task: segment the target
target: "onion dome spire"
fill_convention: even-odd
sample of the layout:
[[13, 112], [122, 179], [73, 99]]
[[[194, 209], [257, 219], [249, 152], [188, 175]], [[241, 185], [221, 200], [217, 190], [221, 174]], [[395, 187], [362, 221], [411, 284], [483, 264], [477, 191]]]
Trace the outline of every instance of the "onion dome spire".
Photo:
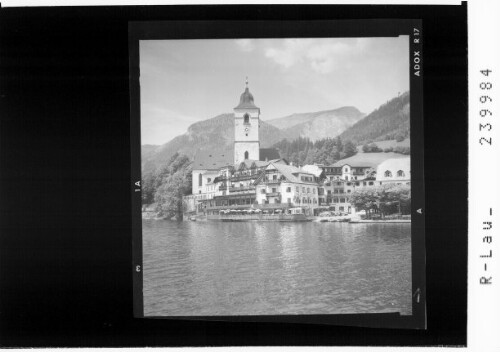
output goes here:
[[258, 108], [254, 103], [254, 98], [252, 94], [250, 92], [248, 86], [248, 78], [247, 76], [245, 82], [246, 86], [245, 91], [241, 94], [240, 98], [240, 102], [238, 106], [234, 108], [237, 109], [248, 109], [246, 108], [254, 109], [258, 109]]

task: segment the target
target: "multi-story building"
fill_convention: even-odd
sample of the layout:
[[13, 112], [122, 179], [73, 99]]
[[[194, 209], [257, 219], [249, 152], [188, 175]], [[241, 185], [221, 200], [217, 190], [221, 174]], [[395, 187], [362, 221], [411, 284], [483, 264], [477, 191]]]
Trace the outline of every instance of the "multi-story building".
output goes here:
[[256, 203], [259, 205], [267, 205], [271, 208], [301, 207], [306, 209], [311, 215], [314, 208], [317, 208], [319, 203], [318, 198], [318, 183], [314, 175], [301, 169], [285, 163], [271, 162], [264, 171], [254, 183], [256, 190]]
[[[343, 159], [329, 166], [321, 166], [325, 176], [325, 180], [322, 186], [325, 197], [321, 204], [324, 207], [337, 212], [352, 212], [353, 210], [349, 201], [349, 197], [355, 190], [370, 187], [374, 187], [385, 183], [394, 182], [398, 178], [382, 178], [381, 173], [385, 174], [386, 168], [394, 169], [394, 175], [402, 175], [401, 171], [406, 175], [410, 175], [409, 166], [409, 156], [395, 153], [359, 153], [349, 158]], [[409, 178], [405, 182], [410, 182]], [[397, 165], [406, 165], [400, 167]], [[404, 171], [398, 170], [402, 168]], [[392, 162], [386, 163], [391, 160]]]

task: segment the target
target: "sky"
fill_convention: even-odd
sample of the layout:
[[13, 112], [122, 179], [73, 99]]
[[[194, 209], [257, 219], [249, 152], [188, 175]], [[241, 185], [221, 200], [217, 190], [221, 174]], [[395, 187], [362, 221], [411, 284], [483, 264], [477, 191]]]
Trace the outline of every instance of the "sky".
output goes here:
[[141, 129], [141, 144], [163, 144], [184, 133], [191, 124], [225, 113], [231, 113], [238, 104], [240, 95], [244, 91], [246, 77], [256, 105], [261, 109], [261, 120], [267, 120], [283, 117], [294, 113], [311, 112], [334, 109], [344, 106], [354, 106], [364, 113], [369, 113], [390, 99], [409, 89], [409, 41], [408, 36], [385, 38], [223, 39], [195, 40], [140, 40]]

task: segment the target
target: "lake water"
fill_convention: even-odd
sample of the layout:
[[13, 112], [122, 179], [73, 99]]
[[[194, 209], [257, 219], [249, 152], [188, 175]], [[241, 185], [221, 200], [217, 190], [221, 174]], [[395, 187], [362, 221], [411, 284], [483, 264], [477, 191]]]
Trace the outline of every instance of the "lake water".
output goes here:
[[411, 315], [411, 224], [381, 224], [253, 222], [181, 222], [157, 220], [143, 220], [143, 243], [144, 315], [149, 316], [311, 314], [367, 313], [398, 312]]

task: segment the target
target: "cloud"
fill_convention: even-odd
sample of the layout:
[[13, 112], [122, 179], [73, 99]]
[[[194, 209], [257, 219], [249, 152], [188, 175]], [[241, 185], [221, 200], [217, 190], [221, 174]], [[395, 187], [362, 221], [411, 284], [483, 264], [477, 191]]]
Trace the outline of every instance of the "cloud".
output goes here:
[[265, 50], [265, 56], [287, 69], [300, 64], [304, 64], [309, 68], [318, 73], [322, 74], [329, 73], [337, 68], [336, 63], [343, 62], [350, 56], [362, 51], [365, 46], [364, 41], [357, 39], [349, 39], [342, 38], [338, 39], [287, 39], [283, 41], [283, 45], [279, 48], [273, 47]]
[[265, 56], [273, 60], [277, 63], [285, 67], [285, 68], [289, 68], [297, 63], [301, 62], [304, 58], [304, 54], [307, 50], [307, 49], [311, 44], [312, 39], [285, 39], [282, 48], [269, 48], [265, 50]]
[[254, 50], [255, 48], [255, 44], [253, 40], [251, 39], [239, 39], [235, 41], [237, 42], [236, 43], [241, 50], [246, 52], [250, 52]]

